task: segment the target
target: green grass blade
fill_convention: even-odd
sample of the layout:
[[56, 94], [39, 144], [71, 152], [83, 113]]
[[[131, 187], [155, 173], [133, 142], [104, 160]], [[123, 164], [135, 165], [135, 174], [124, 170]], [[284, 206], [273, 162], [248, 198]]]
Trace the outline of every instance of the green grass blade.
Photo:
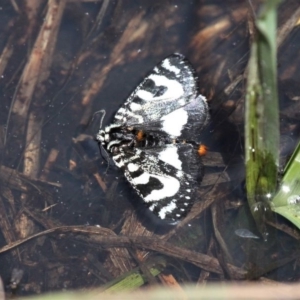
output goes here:
[[[115, 292], [130, 291], [142, 286], [148, 281], [144, 273], [144, 276], [138, 267], [136, 268], [131, 271], [119, 277], [111, 282], [107, 284], [103, 287], [105, 293]], [[163, 269], [165, 268], [166, 264], [164, 258], [160, 257], [156, 257], [153, 261], [144, 263], [144, 268], [148, 268], [149, 274], [147, 275], [155, 277], [160, 274]]]
[[265, 213], [268, 209], [268, 198], [275, 192], [277, 183], [277, 170], [279, 158], [279, 118], [277, 88], [276, 52], [276, 41], [277, 15], [276, 11], [279, 1], [273, 0], [269, 0], [262, 5], [260, 13], [255, 23], [256, 29], [249, 62], [245, 117], [245, 137], [246, 179], [247, 195], [250, 208], [259, 230], [265, 238], [267, 234], [264, 224]]
[[278, 192], [275, 196], [272, 201], [272, 210], [275, 212], [280, 214], [286, 218], [294, 224], [300, 229], [300, 171], [300, 142], [286, 166], [280, 187]]

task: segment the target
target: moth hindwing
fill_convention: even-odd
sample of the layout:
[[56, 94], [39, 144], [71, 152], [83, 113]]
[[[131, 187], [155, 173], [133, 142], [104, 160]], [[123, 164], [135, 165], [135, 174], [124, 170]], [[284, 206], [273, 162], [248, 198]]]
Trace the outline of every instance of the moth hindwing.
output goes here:
[[123, 171], [126, 178], [151, 211], [155, 213], [159, 218], [172, 222], [176, 222], [188, 213], [194, 201], [195, 191], [203, 176], [203, 168], [198, 150], [200, 144], [199, 133], [209, 121], [209, 113], [206, 98], [198, 94], [195, 75], [191, 66], [181, 54], [173, 54], [159, 63], [134, 91], [116, 113], [112, 123], [99, 131], [97, 135], [97, 139], [107, 152], [111, 153], [115, 164]]

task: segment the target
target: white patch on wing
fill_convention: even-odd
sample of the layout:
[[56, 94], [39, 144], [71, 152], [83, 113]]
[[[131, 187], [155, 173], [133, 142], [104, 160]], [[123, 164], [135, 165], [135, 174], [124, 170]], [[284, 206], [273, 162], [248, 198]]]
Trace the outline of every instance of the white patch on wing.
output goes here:
[[130, 109], [133, 111], [141, 110], [142, 106], [141, 105], [134, 102], [130, 103]]
[[153, 99], [153, 94], [145, 90], [141, 89], [136, 92], [136, 96], [143, 100], [144, 100], [148, 101]]
[[168, 164], [174, 167], [179, 170], [182, 170], [182, 163], [179, 158], [178, 151], [177, 147], [174, 145], [169, 145], [169, 146], [164, 149], [164, 150], [160, 152], [158, 158]]
[[176, 178], [156, 175], [150, 175], [155, 178], [156, 178], [160, 181], [163, 186], [163, 188], [159, 190], [153, 190], [150, 194], [145, 197], [145, 201], [157, 201], [165, 198], [174, 196], [179, 190], [180, 186], [179, 182]]
[[149, 210], [153, 211], [157, 205], [157, 203], [153, 203], [150, 207], [149, 205]]
[[161, 118], [162, 122], [163, 121], [162, 125], [162, 129], [167, 133], [170, 135], [175, 136], [180, 136], [182, 130], [185, 124], [187, 124], [188, 116], [187, 112], [184, 108], [180, 108], [168, 114]]
[[145, 172], [143, 173], [139, 176], [134, 178], [132, 178], [132, 183], [135, 185], [143, 184], [147, 184], [148, 183], [150, 178], [150, 174]]
[[119, 109], [116, 114], [123, 114], [127, 111], [122, 107], [120, 108]]
[[115, 164], [116, 166], [120, 168], [122, 168], [124, 165], [124, 161], [122, 160], [121, 159], [118, 163], [114, 158]]
[[183, 172], [181, 171], [177, 171], [176, 175], [179, 179], [180, 178], [183, 176]]
[[134, 172], [138, 170], [139, 168], [139, 166], [138, 165], [133, 163], [129, 163], [127, 166], [127, 167], [130, 172]]
[[162, 208], [158, 214], [161, 219], [165, 219], [167, 213], [171, 213], [175, 208], [176, 210], [176, 204], [174, 200], [171, 202], [166, 206]]
[[187, 103], [186, 102], [185, 98], [181, 98], [183, 99], [178, 100], [178, 104], [182, 106], [183, 106]]
[[178, 99], [184, 95], [184, 90], [182, 85], [179, 81], [169, 79], [165, 76], [155, 74], [151, 74], [148, 78], [154, 81], [155, 85], [159, 86], [163, 86], [167, 88], [165, 92], [161, 95], [156, 97], [150, 92], [140, 89], [136, 92], [136, 96], [146, 101], [155, 100], [165, 100], [169, 99], [170, 101], [174, 101], [174, 99]]
[[144, 172], [144, 173], [137, 177], [131, 180], [133, 185], [146, 184], [149, 182], [151, 176], [152, 177], [158, 179], [163, 186], [161, 189], [152, 190], [152, 192], [143, 199], [147, 202], [158, 201], [165, 198], [174, 196], [179, 190], [180, 186], [179, 182], [176, 178], [168, 176], [163, 176], [151, 174]]
[[162, 63], [162, 66], [166, 69], [176, 74], [176, 75], [180, 73], [181, 70], [173, 65], [170, 64], [170, 60], [169, 59], [165, 59]]

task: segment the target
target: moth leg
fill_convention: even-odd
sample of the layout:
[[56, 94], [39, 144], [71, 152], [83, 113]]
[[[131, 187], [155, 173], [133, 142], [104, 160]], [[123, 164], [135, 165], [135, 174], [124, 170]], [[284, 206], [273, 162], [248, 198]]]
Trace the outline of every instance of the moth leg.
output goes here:
[[110, 157], [108, 153], [104, 148], [105, 147], [100, 147], [100, 154], [103, 159], [107, 162], [107, 167], [105, 171], [105, 173], [106, 175], [110, 166]]

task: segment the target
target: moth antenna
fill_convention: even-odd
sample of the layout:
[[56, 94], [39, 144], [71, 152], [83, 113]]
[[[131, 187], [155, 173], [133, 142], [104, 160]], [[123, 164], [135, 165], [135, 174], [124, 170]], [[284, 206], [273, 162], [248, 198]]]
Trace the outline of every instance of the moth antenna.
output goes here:
[[103, 121], [106, 114], [106, 112], [107, 111], [103, 110], [98, 111], [103, 113], [103, 114], [100, 121], [100, 128], [102, 128]]
[[106, 114], [106, 112], [103, 108], [103, 110], [96, 111], [93, 115], [92, 120], [93, 120], [96, 114], [101, 113], [102, 113], [102, 116], [100, 122], [100, 130], [102, 127], [103, 121]]

